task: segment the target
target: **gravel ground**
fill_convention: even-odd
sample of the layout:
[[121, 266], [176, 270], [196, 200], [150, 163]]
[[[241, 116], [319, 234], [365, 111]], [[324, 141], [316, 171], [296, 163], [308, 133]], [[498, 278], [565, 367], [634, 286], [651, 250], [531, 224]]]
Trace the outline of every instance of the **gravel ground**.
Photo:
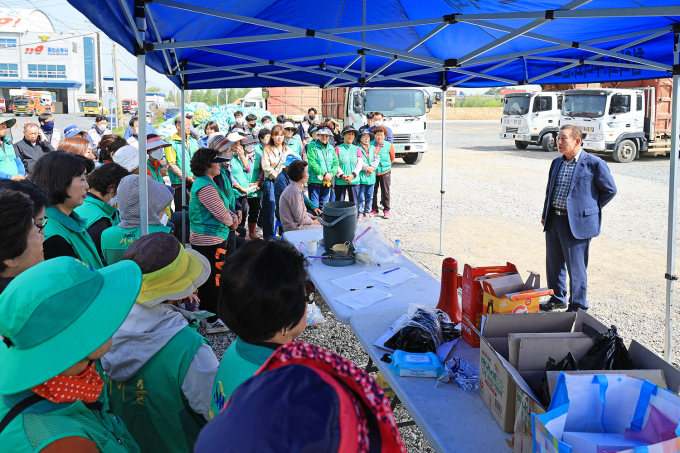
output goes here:
[[[457, 258], [461, 273], [464, 262], [478, 267], [513, 262], [524, 275], [529, 268], [545, 275], [545, 246], [540, 217], [550, 163], [559, 153], [547, 153], [536, 147], [519, 151], [511, 141], [498, 139], [498, 121], [446, 121], [446, 189], [444, 207], [444, 255]], [[665, 305], [665, 274], [669, 167], [667, 157], [643, 157], [630, 164], [618, 164], [605, 156], [618, 188], [618, 196], [604, 209], [602, 234], [591, 242], [589, 274], [589, 295], [590, 313], [606, 324], [615, 324], [627, 344], [634, 338], [657, 354], [662, 355]], [[442, 258], [439, 254], [439, 237], [441, 137], [441, 122], [428, 122], [427, 137], [430, 149], [420, 164], [411, 167], [398, 159], [393, 166], [391, 220], [379, 220], [385, 234], [391, 239], [401, 238], [405, 254], [439, 280]], [[368, 358], [348, 326], [338, 322], [322, 299], [317, 295], [317, 303], [326, 318], [326, 323], [308, 328], [300, 339], [327, 348], [364, 367]], [[399, 429], [410, 453], [434, 451], [416, 425]], [[232, 334], [209, 335], [219, 359], [233, 338]], [[411, 419], [403, 407], [399, 405], [394, 414], [399, 422]], [[680, 331], [673, 336], [675, 345], [680, 341]], [[680, 356], [674, 347], [676, 367]], [[675, 308], [674, 317], [677, 321], [679, 308]]]

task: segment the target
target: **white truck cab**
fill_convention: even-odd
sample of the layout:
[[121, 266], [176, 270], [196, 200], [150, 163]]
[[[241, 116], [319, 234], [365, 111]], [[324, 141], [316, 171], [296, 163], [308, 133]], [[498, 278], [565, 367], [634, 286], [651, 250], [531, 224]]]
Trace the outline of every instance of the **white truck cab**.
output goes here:
[[366, 123], [366, 112], [383, 112], [385, 125], [392, 129], [395, 152], [395, 157], [401, 157], [408, 164], [416, 164], [420, 162], [428, 147], [426, 140], [426, 131], [427, 125], [426, 114], [432, 105], [432, 100], [424, 89], [418, 88], [367, 88], [357, 87], [346, 90], [344, 124], [354, 126], [357, 130]]
[[574, 125], [580, 128], [584, 135], [582, 148], [591, 152], [611, 152], [613, 159], [617, 162], [626, 163], [630, 162], [637, 156], [639, 151], [646, 151], [648, 147], [645, 131], [645, 110], [643, 89], [593, 89], [589, 90], [571, 90], [565, 91], [560, 120], [560, 125]]
[[552, 151], [556, 149], [556, 138], [559, 131], [558, 125], [563, 96], [561, 92], [541, 92], [537, 93], [523, 92], [505, 94], [503, 103], [502, 130], [499, 135], [502, 139], [514, 140], [517, 149], [525, 149], [530, 145], [539, 145], [546, 151]]

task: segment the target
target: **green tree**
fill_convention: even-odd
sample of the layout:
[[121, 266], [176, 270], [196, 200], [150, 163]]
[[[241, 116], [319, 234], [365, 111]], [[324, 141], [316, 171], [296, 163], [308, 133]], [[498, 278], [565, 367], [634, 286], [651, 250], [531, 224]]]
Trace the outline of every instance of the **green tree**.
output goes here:
[[159, 87], [151, 86], [153, 87], [148, 87], [146, 91], [148, 92], [146, 93], [156, 93], [161, 92], [161, 88]]
[[230, 88], [228, 91], [228, 103], [233, 103], [238, 97], [238, 96], [235, 89], [234, 88]]

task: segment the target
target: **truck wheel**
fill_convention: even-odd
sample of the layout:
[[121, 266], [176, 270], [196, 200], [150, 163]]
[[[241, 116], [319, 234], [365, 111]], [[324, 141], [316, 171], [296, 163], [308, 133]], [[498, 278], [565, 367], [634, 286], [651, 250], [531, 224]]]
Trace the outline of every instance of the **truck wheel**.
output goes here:
[[555, 139], [554, 135], [550, 133], [546, 133], [543, 137], [541, 143], [543, 150], [547, 152], [554, 151], [556, 143], [555, 144]]
[[529, 142], [524, 141], [520, 141], [516, 140], [515, 143], [516, 148], [521, 149], [525, 149], [528, 147], [529, 143]]
[[614, 161], [621, 163], [629, 163], [633, 161], [636, 155], [637, 148], [635, 142], [628, 140], [622, 140], [612, 154]]
[[422, 159], [424, 153], [410, 153], [403, 156], [403, 159], [406, 164], [414, 165], [419, 163]]

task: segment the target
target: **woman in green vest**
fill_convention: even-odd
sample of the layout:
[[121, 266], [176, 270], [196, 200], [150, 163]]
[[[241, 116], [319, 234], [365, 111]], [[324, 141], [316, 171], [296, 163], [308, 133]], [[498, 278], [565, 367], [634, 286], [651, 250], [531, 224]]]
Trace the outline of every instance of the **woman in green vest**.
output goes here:
[[106, 388], [111, 385], [103, 371], [99, 360], [111, 347], [111, 338], [126, 318], [139, 293], [143, 275], [135, 263], [128, 261], [97, 270], [71, 257], [58, 257], [40, 263], [24, 271], [10, 283], [0, 296], [0, 332], [4, 342], [0, 349], [0, 418], [6, 424], [0, 431], [0, 444], [3, 452], [79, 452], [136, 453], [140, 451], [121, 419], [110, 412]]
[[24, 180], [26, 174], [24, 165], [21, 159], [17, 156], [13, 146], [11, 138], [7, 137], [7, 133], [16, 122], [16, 118], [0, 117], [0, 179]]
[[382, 216], [386, 219], [390, 219], [390, 198], [391, 176], [391, 169], [395, 156], [395, 150], [393, 145], [385, 140], [387, 133], [387, 129], [382, 126], [377, 126], [372, 131], [375, 137], [375, 141], [373, 144], [379, 157], [379, 162], [375, 172], [376, 176], [376, 182], [374, 186], [374, 192], [372, 204], [372, 209], [368, 216], [373, 216], [378, 214], [378, 189], [381, 188], [382, 197], [381, 202], [384, 211]]
[[321, 209], [330, 198], [332, 181], [338, 170], [339, 165], [339, 161], [333, 145], [328, 141], [333, 137], [332, 124], [328, 123], [321, 124], [316, 134], [318, 139], [309, 143], [307, 150], [307, 156], [309, 167], [309, 177], [308, 190], [310, 200]]
[[[141, 237], [141, 228], [139, 194], [139, 175], [129, 175], [122, 179], [118, 187], [116, 197], [121, 221], [117, 225], [110, 227], [103, 231], [101, 238], [102, 251], [108, 265], [120, 261], [125, 251], [132, 243]], [[167, 219], [164, 211], [172, 201], [173, 196], [170, 190], [164, 185], [155, 181], [147, 174], [148, 214], [148, 233], [159, 232], [170, 233], [171, 229], [161, 219]]]
[[185, 298], [196, 299], [195, 290], [209, 278], [210, 268], [208, 261], [194, 250], [185, 250], [173, 235], [157, 232], [145, 236], [136, 241], [125, 251], [122, 263], [131, 260], [142, 269], [142, 288], [128, 316], [114, 335], [111, 349], [101, 360], [106, 374], [113, 382], [108, 388], [109, 403], [112, 411], [122, 419], [143, 453], [191, 453], [199, 430], [209, 421], [212, 385], [219, 363], [208, 341], [195, 330], [199, 320], [210, 314], [203, 311], [187, 311], [182, 303]]
[[253, 375], [267, 360], [279, 346], [292, 341], [303, 332], [307, 324], [307, 305], [312, 288], [308, 286], [308, 277], [305, 258], [295, 247], [284, 241], [270, 241], [252, 240], [243, 246], [226, 262], [220, 283], [222, 288], [218, 305], [220, 317], [237, 337], [230, 345], [224, 355], [218, 369], [212, 391], [211, 418], [219, 413], [234, 389]]
[[[231, 170], [238, 201], [242, 208], [242, 221], [239, 226], [245, 226], [246, 221], [248, 224], [248, 234], [250, 239], [259, 238], [256, 233], [257, 219], [260, 208], [260, 200], [261, 194], [260, 189], [261, 151], [259, 154], [255, 148], [255, 139], [251, 137], [245, 137], [247, 138], [232, 147], [235, 153], [234, 157], [231, 161]], [[233, 133], [226, 137], [230, 139], [229, 138]]]
[[112, 162], [101, 166], [88, 175], [87, 179], [89, 187], [86, 198], [83, 204], [75, 209], [75, 213], [85, 220], [85, 226], [96, 247], [98, 252], [104, 263], [106, 263], [102, 253], [101, 244], [101, 236], [104, 230], [119, 223], [119, 214], [116, 208], [117, 203], [116, 198], [117, 188], [122, 178], [130, 174], [124, 167]]
[[346, 125], [342, 132], [343, 143], [336, 146], [336, 152], [338, 156], [339, 164], [335, 180], [335, 199], [344, 201], [346, 192], [349, 201], [357, 203], [359, 195], [360, 185], [360, 180], [359, 176], [363, 165], [363, 157], [359, 147], [354, 144], [356, 131], [352, 125]]
[[95, 269], [99, 269], [104, 266], [96, 247], [87, 230], [87, 222], [75, 212], [76, 208], [82, 205], [86, 198], [89, 187], [87, 180], [87, 174], [93, 170], [95, 163], [83, 156], [62, 151], [54, 151], [44, 155], [35, 163], [32, 180], [47, 194], [51, 204], [46, 210], [46, 217], [48, 221], [45, 227], [44, 255], [46, 260], [60, 256], [70, 256], [78, 259]]
[[173, 189], [175, 189], [174, 201], [175, 205], [175, 211], [180, 211], [182, 204], [182, 169], [184, 168], [186, 177], [187, 201], [188, 203], [189, 192], [194, 179], [189, 163], [193, 155], [198, 149], [198, 142], [190, 135], [192, 122], [189, 118], [184, 120], [185, 143], [184, 152], [184, 162], [182, 162], [182, 141], [181, 137], [182, 119], [178, 115], [174, 122], [177, 132], [168, 141], [171, 145], [165, 148], [165, 156], [168, 167], [168, 175]]
[[374, 135], [366, 130], [359, 135], [359, 148], [362, 154], [363, 160], [362, 170], [359, 176], [359, 181], [360, 185], [357, 205], [358, 217], [368, 217], [371, 208], [375, 183], [376, 181], [375, 171], [378, 167], [380, 161], [380, 157], [371, 143], [374, 139]]
[[157, 182], [165, 184], [163, 177], [164, 173], [165, 148], [170, 144], [161, 139], [160, 135], [154, 134], [147, 134], [147, 153], [149, 156], [147, 163], [148, 174]]
[[[229, 246], [239, 222], [239, 216], [234, 209], [236, 201], [228, 175], [223, 175], [223, 184], [228, 185], [226, 188], [216, 184], [215, 179], [222, 174], [222, 163], [228, 162], [228, 158], [218, 157], [218, 149], [200, 148], [191, 160], [191, 166], [195, 179], [192, 187], [189, 205], [190, 231], [190, 242], [195, 250], [205, 257], [210, 262], [211, 274], [207, 282], [199, 288], [198, 296], [206, 310], [215, 313], [219, 291], [219, 281], [226, 255], [235, 249], [235, 245]], [[215, 333], [228, 330], [216, 315], [207, 319], [206, 332]], [[230, 149], [232, 142], [228, 142], [225, 146]], [[213, 146], [222, 147], [217, 141]]]

